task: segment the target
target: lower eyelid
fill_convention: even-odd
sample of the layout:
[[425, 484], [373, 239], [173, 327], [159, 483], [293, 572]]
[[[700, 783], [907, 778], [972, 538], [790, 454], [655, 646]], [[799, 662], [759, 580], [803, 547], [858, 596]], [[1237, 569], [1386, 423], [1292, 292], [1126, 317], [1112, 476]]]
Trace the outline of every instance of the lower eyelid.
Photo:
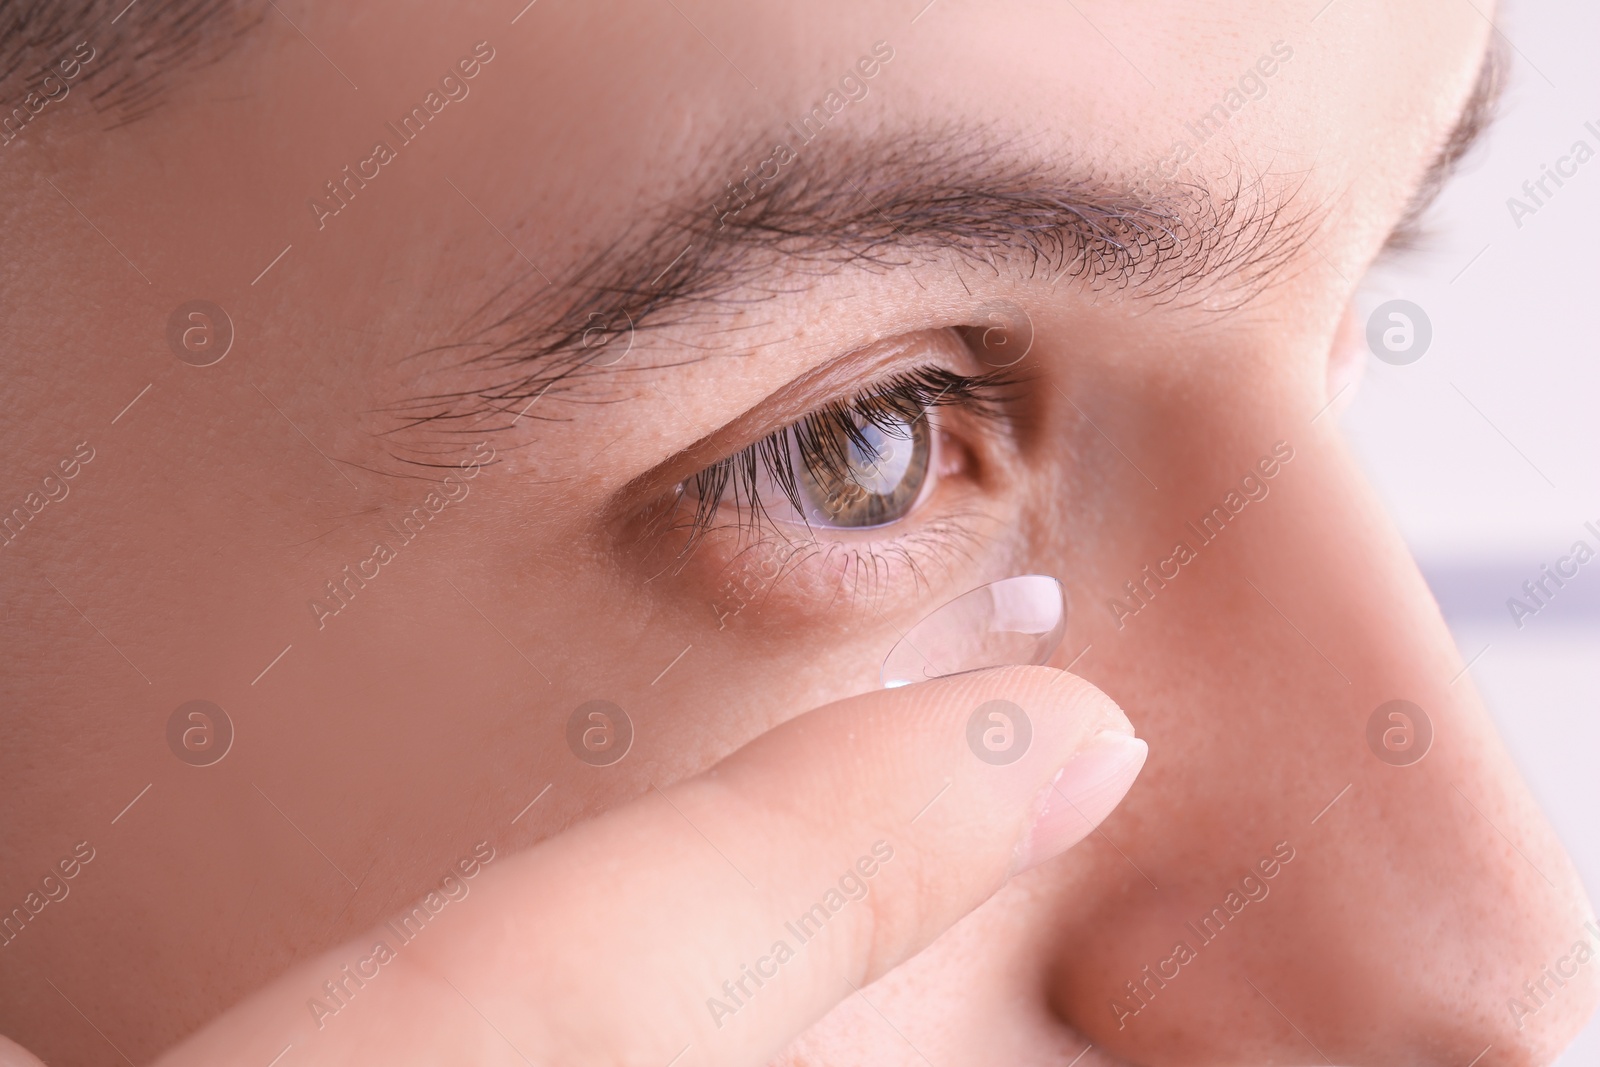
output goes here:
[[834, 620], [837, 612], [869, 605], [878, 612], [894, 613], [902, 603], [928, 594], [930, 589], [951, 588], [966, 580], [966, 571], [998, 538], [1000, 524], [990, 515], [964, 511], [939, 517], [891, 538], [884, 538], [882, 527], [839, 538], [785, 538], [780, 531], [763, 531], [751, 539], [728, 529], [711, 532], [690, 561], [675, 576], [690, 599], [706, 598], [709, 629], [766, 630], [792, 636], [797, 618], [812, 619], [822, 612]]

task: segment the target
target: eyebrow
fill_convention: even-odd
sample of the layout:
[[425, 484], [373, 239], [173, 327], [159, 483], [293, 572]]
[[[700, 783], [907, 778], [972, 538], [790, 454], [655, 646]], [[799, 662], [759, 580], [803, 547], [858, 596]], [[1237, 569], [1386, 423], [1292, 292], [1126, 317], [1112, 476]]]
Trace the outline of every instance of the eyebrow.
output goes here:
[[424, 424], [442, 433], [491, 432], [526, 418], [552, 418], [538, 399], [606, 373], [613, 352], [640, 331], [692, 326], [723, 329], [729, 312], [810, 287], [815, 278], [850, 267], [874, 273], [954, 261], [983, 270], [1080, 284], [1095, 292], [1117, 289], [1165, 302], [1206, 301], [1208, 307], [1239, 307], [1282, 273], [1314, 229], [1315, 211], [1297, 201], [1300, 186], [1241, 175], [1225, 188], [1154, 179], [1123, 179], [1094, 169], [1030, 156], [1025, 148], [958, 129], [913, 135], [891, 133], [794, 147], [797, 137], [782, 143], [796, 158], [780, 166], [775, 146], [711, 156], [739, 161], [724, 172], [745, 175], [738, 184], [702, 177], [690, 187], [718, 189], [720, 198], [678, 197], [584, 262], [559, 286], [543, 283], [527, 294], [530, 270], [479, 309], [480, 328], [465, 342], [428, 349], [428, 353], [456, 350], [493, 385], [421, 397], [396, 409], [404, 430]]
[[93, 47], [93, 61], [84, 60], [81, 75], [75, 75], [108, 128], [130, 124], [159, 107], [181, 76], [225, 59], [266, 18], [260, 5], [240, 0], [166, 0], [162, 3], [136, 6], [121, 0], [18, 0], [0, 3], [0, 91], [4, 111], [15, 115], [24, 98], [78, 42]]

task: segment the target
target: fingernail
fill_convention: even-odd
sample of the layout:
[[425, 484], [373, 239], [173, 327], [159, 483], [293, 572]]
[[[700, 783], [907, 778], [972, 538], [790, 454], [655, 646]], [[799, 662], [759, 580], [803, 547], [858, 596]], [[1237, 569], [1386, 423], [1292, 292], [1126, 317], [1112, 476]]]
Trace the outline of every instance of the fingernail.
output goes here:
[[1019, 850], [1016, 872], [1020, 873], [1065, 852], [1095, 829], [1119, 804], [1142, 769], [1149, 750], [1146, 742], [1121, 731], [1107, 730], [1098, 734], [1057, 772], [1036, 803], [1037, 814]]

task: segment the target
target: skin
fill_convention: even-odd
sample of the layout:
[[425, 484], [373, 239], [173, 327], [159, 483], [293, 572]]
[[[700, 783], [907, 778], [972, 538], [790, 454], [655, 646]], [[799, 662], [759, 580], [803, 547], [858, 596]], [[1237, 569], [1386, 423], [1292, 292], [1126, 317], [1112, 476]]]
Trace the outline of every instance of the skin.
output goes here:
[[[500, 1063], [508, 1052], [436, 984], [448, 975], [529, 1054], [663, 1064], [694, 1034], [706, 1063], [1047, 1063], [1115, 1064], [1344, 1063], [1506, 1065], [1547, 1063], [1592, 1012], [1600, 967], [1586, 966], [1517, 1027], [1506, 1002], [1572, 948], [1593, 912], [1564, 853], [1498, 742], [1423, 580], [1323, 409], [1363, 352], [1345, 308], [1468, 96], [1489, 32], [1471, 5], [1337, 2], [1323, 14], [1264, 3], [980, 7], [945, 0], [916, 19], [900, 5], [822, 4], [786, 11], [709, 3], [673, 7], [538, 4], [511, 26], [503, 4], [283, 6], [305, 37], [275, 15], [227, 63], [192, 74], [159, 112], [111, 131], [70, 107], [5, 172], [5, 507], [85, 439], [96, 455], [0, 559], [6, 606], [0, 903], [11, 908], [81, 839], [96, 856], [0, 957], [0, 1029], [47, 1062], [146, 1063], [209, 1023], [173, 1060], [267, 1062], [306, 1014], [320, 966], [420, 896], [480, 840], [498, 856], [435, 942], [293, 1055], [393, 1063], [434, 1043]], [[698, 177], [731, 130], [768, 137], [882, 38], [896, 57], [838, 121], [864, 140], [954, 121], [1106, 173], [1137, 175], [1279, 39], [1294, 57], [1184, 171], [1202, 184], [1265, 173], [1311, 221], [1272, 284], [1247, 292], [1225, 281], [1168, 303], [966, 262], [766, 277], [784, 292], [689, 326], [638, 332], [628, 359], [573, 396], [542, 398], [539, 418], [464, 420], [454, 438], [400, 425], [394, 404], [491, 383], [449, 350], [504, 287], [555, 284], [671, 196], [719, 194]], [[997, 300], [1026, 313], [1030, 384], [1005, 431], [953, 422], [950, 469], [905, 532], [959, 517], [964, 534], [922, 538], [908, 567], [890, 532], [856, 536], [731, 614], [722, 584], [751, 558], [735, 530], [710, 535], [684, 566], [640, 529], [674, 482], [891, 367], [935, 358], [981, 370], [942, 330], [985, 325]], [[828, 962], [875, 984], [859, 997], [805, 960], [784, 1000], [720, 1045], [689, 975], [726, 974], [719, 923], [745, 930], [742, 891], [703, 841], [745, 858], [755, 881], [806, 898], [873, 839], [858, 811], [914, 813], [943, 779], [951, 749], [906, 740], [937, 723], [956, 748], [967, 708], [1007, 694], [1050, 725], [1005, 804], [978, 790], [903, 836], [909, 868], [873, 908], [897, 933], [842, 942]], [[1007, 881], [1036, 788], [1110, 711], [1068, 676], [998, 672], [961, 689], [878, 695], [856, 759], [847, 697], [871, 691], [896, 632], [973, 585], [1023, 572], [1060, 575], [1074, 611], [1054, 660], [1113, 699], [1151, 751], [1143, 773], [1099, 836]], [[320, 232], [303, 203], [439, 73], [486, 38], [497, 52], [462, 100]], [[482, 440], [494, 455], [453, 503], [320, 630], [306, 602], [435, 487], [419, 456], [456, 466]], [[1260, 500], [1122, 625], [1105, 605], [1281, 441], [1293, 450]], [[1270, 887], [1131, 1019], [1110, 1005], [1282, 841], [1294, 851]], [[227, 358], [202, 370], [174, 360], [162, 331], [173, 306], [198, 296], [223, 304], [238, 330]], [[562, 741], [573, 708], [599, 697], [628, 709], [637, 733], [628, 757], [607, 769], [579, 764]], [[224, 706], [238, 733], [226, 760], [203, 769], [173, 759], [164, 735], [173, 708], [198, 697]], [[1421, 763], [1395, 768], [1367, 748], [1368, 716], [1395, 697], [1425, 708], [1435, 739]], [[722, 774], [680, 787], [695, 833], [666, 818], [653, 787], [692, 779], [759, 737]], [[588, 905], [652, 939], [599, 938]], [[635, 952], [665, 945], [659, 972]]]

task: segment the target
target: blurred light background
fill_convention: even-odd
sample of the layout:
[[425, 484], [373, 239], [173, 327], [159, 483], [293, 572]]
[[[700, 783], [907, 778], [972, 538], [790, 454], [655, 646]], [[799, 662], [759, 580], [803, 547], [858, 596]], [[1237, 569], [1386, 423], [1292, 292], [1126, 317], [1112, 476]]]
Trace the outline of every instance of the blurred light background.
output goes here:
[[[1600, 553], [1600, 501], [1600, 62], [1600, 5], [1590, 0], [1512, 0], [1497, 17], [1511, 52], [1511, 84], [1498, 122], [1429, 216], [1434, 238], [1418, 253], [1372, 277], [1361, 299], [1362, 319], [1384, 299], [1407, 298], [1423, 308], [1433, 323], [1433, 343], [1419, 362], [1397, 367], [1370, 357], [1358, 394], [1342, 418], [1342, 426], [1426, 573], [1476, 682], [1513, 755], [1572, 855], [1593, 899], [1600, 898], [1600, 557], [1586, 565], [1519, 627], [1506, 603], [1534, 578], [1582, 539]], [[1583, 140], [1593, 156], [1518, 223], [1506, 203], [1511, 196], [1533, 205], [1521, 187], [1568, 154]], [[1560, 1067], [1600, 1065], [1599, 1017], [1559, 1062]], [[1534, 975], [1507, 976], [1509, 989]]]

